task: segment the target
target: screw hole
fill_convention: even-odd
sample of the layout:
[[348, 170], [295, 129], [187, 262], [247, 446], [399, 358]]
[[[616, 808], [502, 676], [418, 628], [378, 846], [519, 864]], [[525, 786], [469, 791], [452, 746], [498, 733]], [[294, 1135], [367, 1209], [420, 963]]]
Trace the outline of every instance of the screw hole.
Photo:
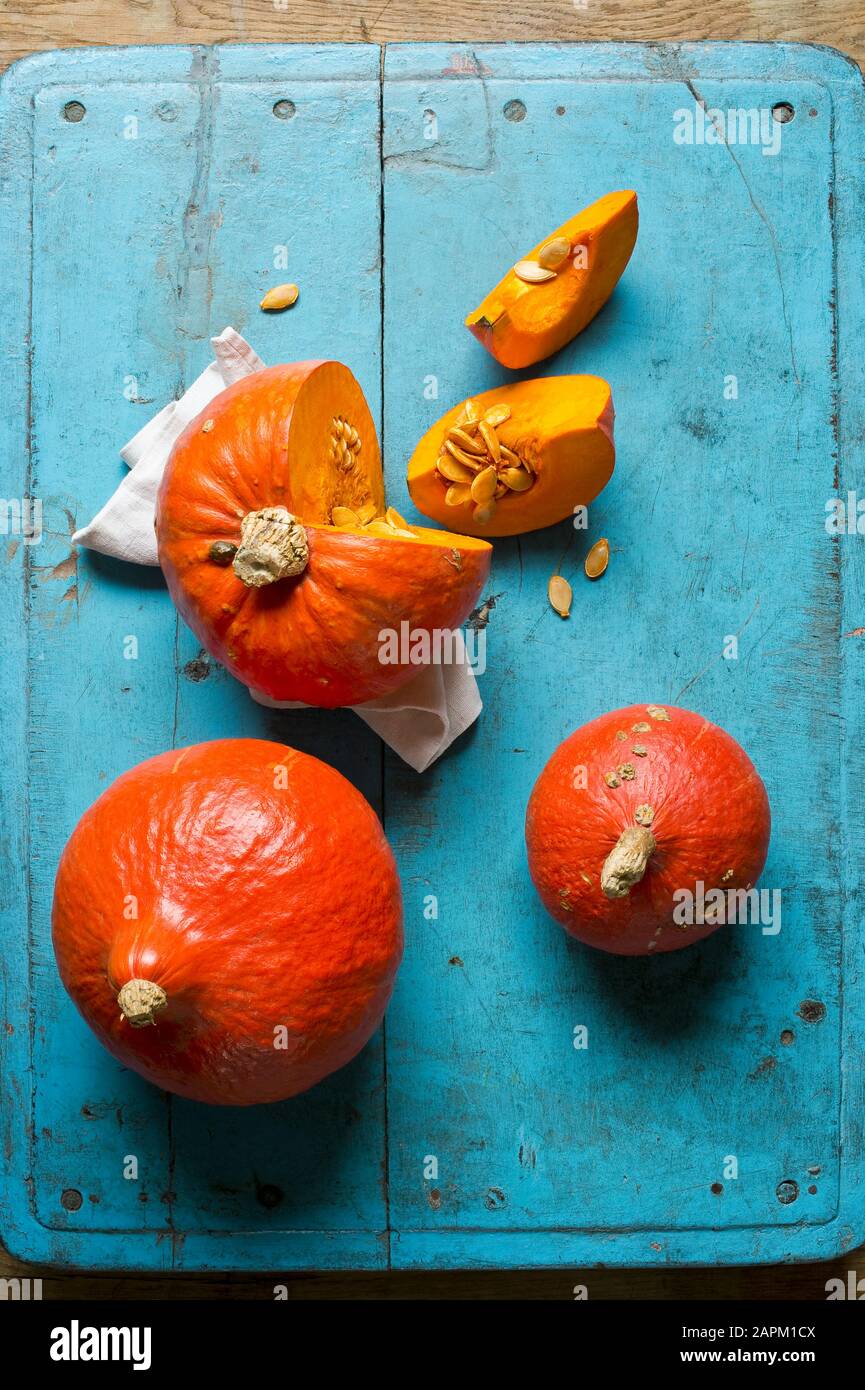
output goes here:
[[79, 1211], [83, 1203], [82, 1193], [75, 1189], [65, 1189], [61, 1195], [61, 1204], [64, 1209], [71, 1212]]
[[780, 1041], [783, 1046], [791, 1046], [795, 1039], [795, 1035], [793, 1031], [789, 1029], [784, 1029], [780, 1035]]
[[713, 1194], [717, 1195], [721, 1195], [723, 1192], [723, 1185], [719, 1182], [715, 1182], [711, 1184], [711, 1190]]
[[566, 112], [566, 108], [562, 105], [556, 107], [556, 114], [559, 116], [563, 116]]
[[788, 123], [794, 119], [795, 113], [794, 107], [788, 102], [779, 102], [773, 106], [772, 111], [773, 118], [776, 122], [781, 124]]
[[164, 101], [157, 106], [155, 113], [162, 121], [170, 123], [175, 121], [178, 116], [178, 109], [174, 103], [168, 101]]
[[776, 1191], [777, 1200], [784, 1205], [790, 1204], [798, 1198], [799, 1192], [798, 1184], [793, 1180], [784, 1180], [778, 1184]]
[[287, 99], [280, 99], [273, 105], [273, 115], [277, 118], [283, 120], [288, 120], [293, 118], [296, 113], [296, 108], [295, 103]]
[[527, 112], [525, 104], [521, 100], [515, 99], [507, 102], [503, 108], [503, 113], [506, 119], [513, 122], [520, 122], [525, 119]]
[[86, 109], [83, 104], [77, 101], [71, 101], [64, 104], [63, 113], [65, 119], [70, 122], [75, 123], [82, 121], [86, 114]]

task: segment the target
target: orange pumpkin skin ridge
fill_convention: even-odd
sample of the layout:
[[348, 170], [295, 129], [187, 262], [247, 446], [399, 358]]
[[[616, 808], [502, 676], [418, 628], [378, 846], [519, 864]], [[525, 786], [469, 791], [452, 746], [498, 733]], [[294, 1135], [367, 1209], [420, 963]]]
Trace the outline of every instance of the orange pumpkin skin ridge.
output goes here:
[[[721, 923], [679, 926], [673, 920], [676, 890], [695, 892], [699, 881], [709, 890], [745, 889], [756, 885], [765, 863], [770, 837], [770, 810], [766, 790], [748, 755], [728, 733], [696, 713], [672, 706], [635, 705], [605, 714], [580, 728], [557, 748], [537, 780], [527, 807], [526, 838], [530, 875], [548, 912], [580, 941], [615, 954], [641, 955], [680, 949], [712, 934]], [[626, 896], [610, 900], [601, 889], [601, 870], [624, 830], [638, 825], [637, 809], [652, 807], [651, 832], [657, 842], [641, 881], [634, 883]], [[629, 762], [635, 775], [611, 788], [603, 778]], [[670, 722], [653, 718], [649, 709], [664, 709]], [[645, 748], [645, 756], [634, 755], [633, 746]], [[649, 725], [648, 731], [634, 731], [634, 724]]]
[[[394, 860], [375, 813], [358, 791], [330, 766], [281, 744], [240, 738], [197, 745], [155, 756], [119, 777], [81, 818], [64, 850], [57, 873], [52, 918], [53, 943], [62, 982], [96, 1036], [119, 1061], [164, 1089], [201, 1102], [242, 1106], [285, 1099], [309, 1088], [353, 1058], [380, 1024], [402, 954], [401, 893]], [[120, 1014], [116, 996], [125, 983], [140, 977], [162, 987], [169, 1001], [152, 1026], [134, 1027]], [[137, 916], [126, 920], [133, 899]]]
[[[384, 494], [375, 429], [359, 388], [347, 369], [334, 362], [302, 362], [265, 369], [225, 390], [193, 420], [175, 444], [158, 492], [156, 527], [160, 563], [176, 607], [204, 647], [241, 682], [277, 701], [296, 701], [327, 708], [359, 704], [400, 687], [418, 673], [419, 666], [408, 661], [381, 662], [381, 632], [409, 627], [412, 634], [447, 632], [459, 627], [474, 609], [489, 573], [492, 550], [486, 543], [428, 529], [418, 529], [418, 539], [381, 537], [329, 526], [331, 505], [368, 497], [383, 511]], [[214, 565], [209, 555], [213, 542], [240, 543], [242, 516], [270, 506], [284, 507], [304, 524], [310, 553], [305, 572], [260, 589], [247, 588], [231, 567]], [[346, 399], [362, 433], [364, 467], [350, 476], [326, 466], [326, 439], [321, 432], [325, 404]]]

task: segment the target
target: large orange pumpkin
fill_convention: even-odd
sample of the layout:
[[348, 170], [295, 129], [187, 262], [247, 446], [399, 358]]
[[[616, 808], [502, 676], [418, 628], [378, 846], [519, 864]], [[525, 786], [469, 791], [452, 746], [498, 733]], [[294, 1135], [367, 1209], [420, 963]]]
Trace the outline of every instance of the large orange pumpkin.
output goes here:
[[359, 792], [328, 764], [277, 743], [240, 739], [201, 744], [155, 756], [119, 777], [81, 818], [62, 855], [57, 875], [52, 916], [54, 949], [63, 983], [96, 1036], [121, 1062], [170, 1092], [212, 1104], [244, 1105], [281, 1100], [303, 1091], [354, 1057], [381, 1022], [402, 953], [401, 894], [392, 854], [374, 812]]
[[[679, 707], [639, 704], [608, 713], [581, 727], [558, 747], [537, 780], [527, 808], [526, 835], [530, 873], [547, 910], [579, 940], [616, 954], [637, 955], [680, 949], [714, 932], [728, 916], [716, 894], [737, 895], [734, 908], [757, 881], [765, 863], [770, 834], [770, 812], [765, 788], [748, 755], [728, 733], [701, 716]], [[694, 914], [688, 914], [688, 894], [693, 898]]]
[[[385, 505], [380, 456], [373, 421], [357, 381], [342, 363], [311, 361], [272, 367], [253, 374], [220, 394], [194, 419], [174, 445], [158, 494], [156, 525], [159, 559], [175, 604], [204, 647], [244, 683], [273, 699], [329, 707], [358, 704], [398, 688], [418, 672], [418, 654], [435, 653], [437, 636], [460, 626], [476, 605], [490, 568], [491, 547], [483, 541], [411, 526]], [[411, 642], [398, 645], [386, 635], [410, 632]]]

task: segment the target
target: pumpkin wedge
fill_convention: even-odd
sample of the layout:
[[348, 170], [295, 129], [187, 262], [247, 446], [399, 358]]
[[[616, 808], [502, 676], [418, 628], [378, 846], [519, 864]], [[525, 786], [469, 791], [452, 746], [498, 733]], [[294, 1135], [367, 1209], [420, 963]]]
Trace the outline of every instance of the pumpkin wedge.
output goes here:
[[[420, 660], [436, 650], [437, 635], [459, 627], [475, 606], [490, 568], [491, 546], [451, 534], [411, 526], [385, 505], [380, 454], [373, 421], [359, 385], [346, 367], [335, 361], [311, 361], [265, 368], [225, 390], [189, 425], [175, 444], [159, 489], [156, 524], [159, 559], [176, 606], [203, 646], [244, 684], [272, 699], [329, 707], [359, 704], [398, 688], [418, 672]], [[389, 634], [409, 632], [411, 642], [394, 643]]]
[[614, 409], [609, 384], [599, 377], [580, 375], [522, 381], [485, 391], [452, 408], [431, 427], [418, 444], [408, 465], [408, 487], [415, 505], [425, 514], [462, 534], [497, 537], [521, 534], [557, 523], [594, 499], [612, 476], [615, 458], [613, 438]]
[[499, 363], [513, 369], [528, 367], [558, 351], [586, 327], [610, 296], [632, 254], [638, 230], [637, 194], [630, 190], [609, 193], [557, 228], [512, 268], [464, 323]]

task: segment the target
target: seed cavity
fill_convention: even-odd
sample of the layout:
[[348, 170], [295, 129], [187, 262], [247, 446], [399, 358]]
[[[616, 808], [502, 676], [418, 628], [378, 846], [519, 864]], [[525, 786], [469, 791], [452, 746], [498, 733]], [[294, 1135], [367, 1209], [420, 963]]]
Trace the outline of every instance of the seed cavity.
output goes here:
[[[470, 399], [464, 403], [441, 443], [436, 463], [436, 473], [446, 489], [446, 504], [455, 506], [473, 503], [473, 520], [482, 525], [488, 523], [495, 514], [497, 503], [509, 494], [527, 492], [536, 481], [536, 468], [533, 464], [502, 443], [496, 429], [511, 418], [510, 408], [503, 404], [490, 406], [481, 417], [476, 402]], [[453, 484], [468, 485], [468, 496], [452, 488]]]

